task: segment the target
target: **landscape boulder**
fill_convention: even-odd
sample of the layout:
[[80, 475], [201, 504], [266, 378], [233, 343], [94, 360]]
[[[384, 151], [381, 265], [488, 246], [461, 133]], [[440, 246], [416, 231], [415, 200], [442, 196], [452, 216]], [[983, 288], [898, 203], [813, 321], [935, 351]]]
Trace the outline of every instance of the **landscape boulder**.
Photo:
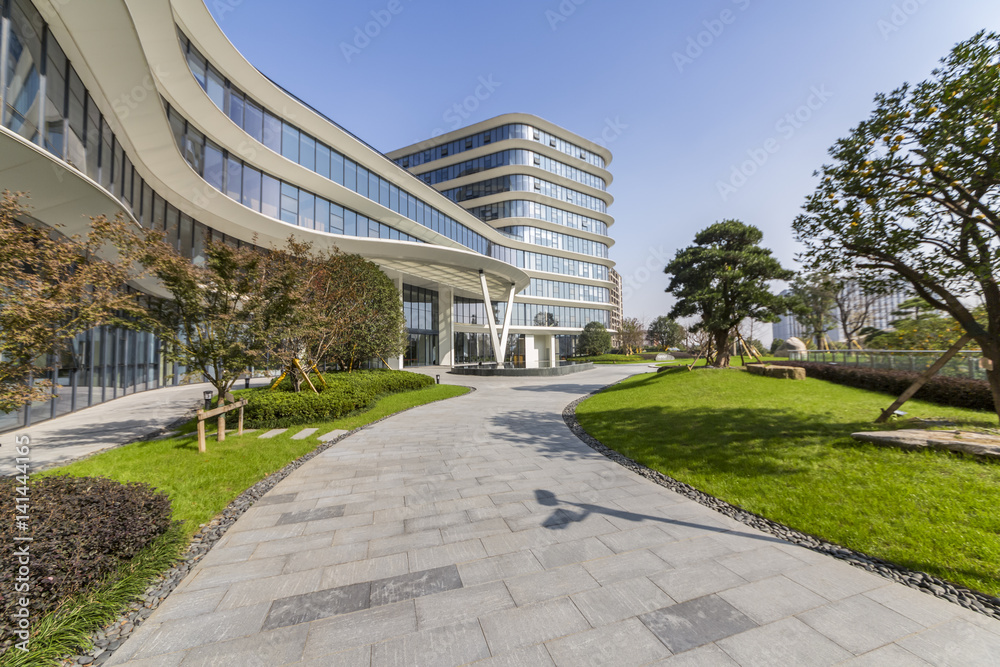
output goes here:
[[745, 369], [752, 374], [782, 379], [787, 379], [802, 380], [806, 378], [806, 372], [804, 368], [789, 366], [779, 366], [756, 364], [748, 364]]

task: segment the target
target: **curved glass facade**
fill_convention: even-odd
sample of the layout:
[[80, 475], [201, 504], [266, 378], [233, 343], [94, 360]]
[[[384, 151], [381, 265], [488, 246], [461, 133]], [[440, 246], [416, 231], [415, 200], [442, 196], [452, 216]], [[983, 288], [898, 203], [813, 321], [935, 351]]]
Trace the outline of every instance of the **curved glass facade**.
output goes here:
[[523, 290], [519, 295], [556, 299], [561, 299], [602, 303], [610, 303], [610, 289], [589, 285], [532, 278], [528, 287]]
[[517, 174], [499, 177], [444, 190], [440, 192], [454, 202], [459, 202], [505, 192], [531, 192], [603, 213], [607, 213], [607, 203], [603, 200], [530, 175]]
[[419, 174], [419, 178], [429, 185], [451, 180], [491, 169], [513, 165], [534, 166], [549, 172], [600, 190], [606, 190], [606, 183], [602, 178], [536, 152], [523, 149], [511, 149], [491, 154], [450, 166]]
[[484, 221], [490, 221], [505, 218], [528, 218], [546, 221], [568, 227], [607, 236], [609, 231], [606, 222], [536, 202], [521, 200], [510, 200], [502, 202], [468, 208], [469, 212]]
[[395, 159], [396, 164], [408, 169], [452, 155], [484, 146], [500, 141], [512, 139], [534, 140], [599, 168], [605, 168], [605, 160], [599, 155], [561, 138], [527, 124], [516, 123], [503, 125], [466, 136], [447, 143], [432, 146]]
[[[582, 328], [589, 322], [598, 321], [608, 327], [610, 320], [608, 310], [514, 302], [510, 325], [522, 327], [549, 327]], [[455, 323], [474, 325], [484, 324], [487, 320], [483, 301], [459, 297], [454, 299], [453, 318]], [[494, 315], [498, 322], [502, 322], [505, 316], [507, 303], [503, 302], [493, 302]]]
[[497, 228], [501, 233], [510, 238], [536, 245], [603, 258], [608, 258], [608, 245], [581, 238], [528, 226], [512, 226]]

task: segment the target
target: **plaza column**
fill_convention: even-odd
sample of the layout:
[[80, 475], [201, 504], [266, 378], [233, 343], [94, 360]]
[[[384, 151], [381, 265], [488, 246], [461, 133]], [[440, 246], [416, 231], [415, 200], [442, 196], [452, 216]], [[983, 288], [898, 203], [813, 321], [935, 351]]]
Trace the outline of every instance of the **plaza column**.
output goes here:
[[454, 366], [454, 318], [453, 314], [454, 298], [454, 288], [442, 285], [438, 291], [438, 364], [445, 366]]
[[504, 350], [500, 345], [495, 317], [492, 308], [492, 304], [484, 272], [480, 268], [479, 273], [484, 304], [484, 308], [487, 319], [487, 323], [491, 339], [494, 355], [498, 368], [503, 368], [503, 354]]
[[[403, 296], [403, 281], [402, 274], [394, 271], [390, 273], [387, 271], [386, 273], [393, 282], [402, 300]], [[404, 366], [404, 356], [401, 354], [396, 357], [388, 359], [390, 367], [396, 370], [401, 370]]]

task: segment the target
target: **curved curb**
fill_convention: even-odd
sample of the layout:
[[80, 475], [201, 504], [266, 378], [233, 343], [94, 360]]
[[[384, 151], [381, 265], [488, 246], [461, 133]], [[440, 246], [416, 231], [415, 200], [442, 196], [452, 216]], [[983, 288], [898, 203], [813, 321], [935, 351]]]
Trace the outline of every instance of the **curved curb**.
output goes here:
[[[62, 658], [64, 667], [87, 665], [95, 667], [108, 661], [114, 653], [169, 595], [237, 520], [258, 500], [293, 472], [312, 459], [354, 434], [403, 413], [445, 400], [457, 399], [477, 391], [475, 387], [451, 384], [470, 390], [464, 394], [414, 406], [392, 413], [362, 426], [357, 427], [331, 440], [320, 443], [317, 447], [251, 486], [234, 499], [225, 509], [193, 535], [189, 545], [177, 564], [162, 573], [158, 579], [148, 587], [139, 602], [132, 602], [125, 613], [117, 620], [90, 636], [94, 649], [79, 654]], [[80, 661], [86, 656], [92, 656], [92, 661]]]
[[765, 518], [710, 495], [641, 464], [606, 446], [585, 431], [576, 418], [576, 408], [582, 401], [608, 388], [606, 387], [573, 401], [564, 408], [562, 416], [567, 426], [582, 442], [614, 462], [668, 489], [746, 525], [802, 547], [845, 561], [854, 566], [917, 590], [948, 601], [996, 620], [1000, 620], [1000, 599], [952, 583], [929, 574], [909, 569], [818, 538]]

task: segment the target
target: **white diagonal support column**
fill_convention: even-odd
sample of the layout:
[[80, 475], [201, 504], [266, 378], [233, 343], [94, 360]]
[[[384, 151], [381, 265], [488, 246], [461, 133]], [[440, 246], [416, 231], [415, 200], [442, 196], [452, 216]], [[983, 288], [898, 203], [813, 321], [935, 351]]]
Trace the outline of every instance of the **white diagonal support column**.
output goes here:
[[508, 291], [506, 307], [500, 340], [502, 347], [501, 356], [501, 360], [505, 355], [512, 315], [513, 304], [515, 292], [515, 286], [512, 282]]
[[500, 346], [495, 318], [492, 307], [492, 302], [490, 297], [486, 279], [484, 272], [480, 269], [479, 274], [484, 302], [484, 305], [495, 358], [498, 368], [503, 367], [503, 355], [504, 351]]

